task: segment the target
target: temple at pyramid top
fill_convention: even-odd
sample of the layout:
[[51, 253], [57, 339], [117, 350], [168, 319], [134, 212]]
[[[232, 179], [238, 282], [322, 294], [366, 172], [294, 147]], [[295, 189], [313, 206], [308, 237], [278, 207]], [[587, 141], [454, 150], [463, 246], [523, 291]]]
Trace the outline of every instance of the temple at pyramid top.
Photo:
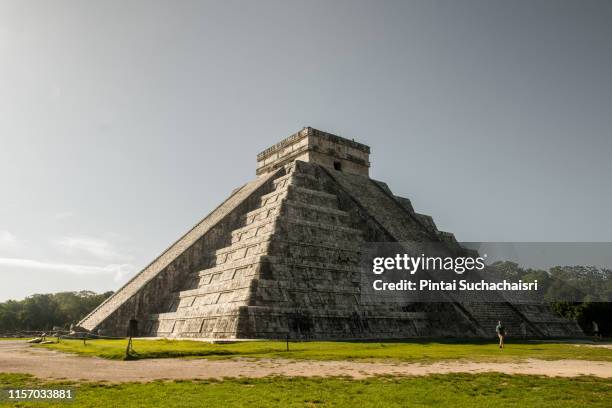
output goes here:
[[305, 128], [263, 151], [257, 155], [257, 166], [256, 175], [260, 175], [268, 173], [290, 162], [297, 160], [314, 163], [347, 173], [368, 176], [370, 164], [369, 159], [370, 147], [366, 145], [335, 135], [309, 127]]

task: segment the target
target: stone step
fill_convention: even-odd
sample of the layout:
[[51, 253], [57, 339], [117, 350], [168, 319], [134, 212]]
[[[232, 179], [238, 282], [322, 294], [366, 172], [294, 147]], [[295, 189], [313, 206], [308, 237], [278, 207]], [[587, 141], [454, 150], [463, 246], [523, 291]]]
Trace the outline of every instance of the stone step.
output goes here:
[[270, 232], [274, 223], [289, 223], [322, 228], [332, 230], [339, 230], [347, 232], [354, 232], [355, 234], [362, 235], [361, 230], [355, 229], [347, 226], [348, 216], [347, 212], [314, 205], [310, 205], [300, 202], [286, 200], [280, 214], [274, 217], [267, 217], [231, 231], [232, 239], [232, 243], [240, 241], [240, 237], [250, 238], [254, 236], [260, 236], [259, 230], [263, 228], [262, 232]]
[[287, 187], [288, 185], [292, 185], [318, 190], [321, 188], [321, 181], [313, 175], [305, 173], [292, 172], [290, 173], [278, 178], [273, 181], [273, 185], [275, 189]]
[[331, 281], [283, 281], [258, 279], [256, 280], [236, 280], [229, 283], [219, 283], [186, 291], [180, 291], [177, 312], [184, 308], [191, 308], [215, 304], [234, 302], [264, 301], [277, 303], [292, 302], [304, 298], [309, 300], [303, 304], [355, 304], [360, 293], [360, 287], [353, 282]]
[[180, 302], [176, 311], [178, 312], [185, 308], [196, 308], [209, 305], [237, 302], [244, 302], [245, 304], [249, 301], [251, 292], [251, 285], [241, 286], [236, 283], [236, 287], [232, 288], [228, 287], [224, 288], [217, 286], [216, 290], [210, 290], [210, 288], [193, 289], [191, 294], [183, 294], [181, 291]]
[[165, 326], [160, 328], [165, 332], [172, 332], [172, 327], [176, 321], [199, 320], [197, 326], [204, 321], [214, 322], [224, 316], [238, 314], [240, 310], [244, 310], [251, 314], [265, 314], [269, 316], [289, 316], [304, 315], [323, 319], [328, 318], [347, 318], [354, 319], [356, 316], [363, 319], [380, 320], [384, 322], [397, 319], [424, 320], [432, 318], [423, 312], [388, 311], [383, 309], [370, 311], [365, 310], [359, 315], [355, 314], [354, 305], [342, 304], [332, 308], [326, 308], [319, 305], [306, 304], [302, 307], [298, 307], [289, 303], [273, 305], [253, 305], [245, 306], [237, 304], [211, 305], [197, 309], [184, 310], [159, 314], [150, 316], [152, 321], [156, 321]]
[[189, 292], [193, 290], [199, 290], [203, 288], [208, 288], [209, 292], [214, 290], [209, 288], [220, 288], [217, 290], [223, 290], [224, 285], [233, 289], [250, 285], [250, 283], [256, 276], [258, 268], [258, 264], [253, 264], [253, 265], [241, 268], [234, 268], [221, 272], [205, 275], [201, 279], [199, 285], [195, 288], [190, 289], [185, 291], [181, 291], [181, 297], [183, 292]]
[[275, 190], [260, 197], [260, 207], [267, 205], [282, 199], [289, 194], [298, 198], [294, 201], [304, 202], [308, 204], [318, 205], [326, 207], [337, 208], [337, 200], [336, 195], [325, 192], [292, 185], [288, 185], [287, 188]]
[[[296, 281], [303, 280], [309, 282], [345, 282], [352, 285], [361, 283], [363, 273], [359, 265], [353, 264], [333, 264], [323, 265], [313, 262], [309, 264], [304, 262], [295, 262], [294, 264], [284, 263], [276, 263], [268, 261], [262, 264], [256, 274], [257, 279], [264, 279], [280, 281]], [[286, 259], [285, 263], [292, 259]]]
[[[361, 254], [363, 246], [363, 241], [353, 240], [354, 241], [335, 239], [336, 235], [331, 231], [329, 233], [328, 239], [323, 239], [322, 237], [310, 238], [300, 235], [298, 239], [293, 238], [288, 235], [278, 234], [273, 236], [268, 247], [269, 251], [275, 251], [283, 248], [289, 250], [301, 251], [305, 248], [318, 248], [349, 251], [356, 254]], [[284, 253], [273, 253], [271, 252], [265, 255], [284, 256], [289, 256], [292, 251]], [[329, 262], [333, 262], [332, 260], [328, 260]], [[306, 261], [311, 261], [307, 259]]]
[[209, 255], [207, 264], [212, 267], [227, 263], [241, 260], [248, 257], [266, 254], [267, 249], [271, 241], [290, 243], [297, 246], [318, 246], [332, 248], [349, 249], [356, 252], [360, 252], [363, 241], [360, 235], [353, 230], [342, 227], [327, 228], [327, 226], [315, 225], [311, 226], [303, 224], [303, 222], [292, 222], [276, 227], [275, 231], [269, 231], [262, 235], [245, 238], [229, 246], [220, 249]]
[[219, 266], [228, 262], [238, 261], [250, 257], [266, 254], [270, 245], [271, 239], [271, 234], [266, 234], [268, 235], [254, 237], [246, 240], [218, 250], [212, 254], [212, 262], [215, 262], [210, 266]]
[[[283, 196], [291, 186], [308, 190], [321, 192], [315, 184], [311, 184], [310, 187], [304, 185], [304, 183], [298, 182], [293, 183], [294, 179], [300, 180], [302, 178], [295, 175], [289, 175], [281, 176], [278, 180], [280, 180], [275, 190], [261, 197], [261, 203], [260, 207], [247, 213], [244, 218], [245, 219], [244, 224], [247, 225], [262, 219], [273, 216], [278, 213]], [[328, 206], [320, 206], [312, 205], [315, 208], [334, 210]], [[315, 176], [305, 175], [303, 177], [312, 180], [316, 180]], [[295, 205], [308, 203], [301, 203], [297, 201], [293, 201]], [[292, 182], [289, 184], [284, 184], [280, 182]], [[333, 196], [332, 194], [325, 197]], [[340, 212], [345, 214], [345, 212]]]
[[338, 201], [336, 195], [321, 191], [314, 190], [296, 186], [289, 185], [287, 192], [287, 198], [290, 200], [312, 205], [331, 208], [338, 209]]
[[253, 297], [253, 305], [262, 306], [292, 306], [302, 308], [306, 308], [315, 306], [327, 308], [349, 308], [354, 307], [359, 304], [359, 293], [353, 290], [346, 288], [337, 291], [327, 290], [317, 290], [310, 288], [291, 288], [257, 287]]
[[258, 255], [254, 256], [246, 257], [236, 261], [225, 263], [221, 265], [216, 265], [199, 271], [198, 274], [200, 278], [210, 275], [218, 273], [222, 273], [230, 270], [234, 270], [252, 266], [257, 264], [261, 262], [265, 255]]
[[246, 226], [255, 222], [263, 220], [269, 218], [274, 217], [279, 214], [283, 201], [277, 201], [264, 206], [258, 208], [245, 214], [243, 218], [244, 219], [243, 223], [245, 227]]
[[318, 176], [319, 172], [318, 168], [310, 163], [305, 162], [301, 161], [296, 161], [292, 163], [287, 167], [286, 166], [286, 171], [293, 173], [302, 174], [306, 174], [314, 176]]
[[219, 281], [204, 285], [198, 288], [182, 291], [178, 293], [178, 299], [202, 296], [216, 293], [236, 291], [248, 289], [254, 286], [257, 281], [252, 279], [234, 279], [234, 280], [223, 282]]
[[302, 261], [326, 263], [327, 262], [345, 264], [349, 266], [361, 265], [361, 249], [359, 245], [353, 245], [345, 243], [336, 243], [336, 245], [324, 244], [316, 244], [299, 241], [291, 241], [274, 239], [270, 244], [267, 254], [287, 258], [290, 260], [295, 259], [301, 259]]
[[329, 293], [345, 293], [360, 294], [359, 281], [354, 282], [349, 279], [339, 279], [334, 281], [328, 280], [297, 281], [288, 279], [260, 279], [262, 278], [256, 280], [256, 287], [258, 290], [262, 288], [285, 290], [290, 290], [313, 291]]
[[280, 202], [287, 196], [289, 186], [282, 189], [277, 189], [260, 197], [260, 201], [259, 208], [261, 208], [275, 203]]
[[247, 213], [245, 217], [244, 228], [255, 223], [279, 216], [281, 213], [290, 218], [302, 219], [308, 221], [316, 221], [331, 224], [349, 226], [349, 216], [347, 212], [333, 208], [310, 204], [303, 202], [296, 201], [285, 198], [284, 200], [275, 202]]
[[230, 262], [222, 265], [204, 269], [199, 272], [199, 275], [202, 276], [213, 273], [224, 271], [231, 268], [238, 268], [257, 263], [265, 263], [276, 266], [283, 267], [290, 267], [309, 268], [314, 270], [319, 269], [327, 269], [336, 271], [353, 272], [357, 272], [361, 269], [356, 269], [345, 265], [328, 261], [324, 262], [302, 261], [283, 257], [265, 254], [267, 255], [248, 257], [235, 262]]
[[[266, 276], [273, 276], [276, 278], [288, 277], [301, 278], [307, 277], [309, 279], [335, 279], [339, 275], [351, 275], [355, 280], [361, 273], [361, 268], [353, 265], [342, 264], [327, 262], [306, 262], [290, 258], [286, 258], [266, 255], [258, 256], [253, 256], [205, 269], [198, 272], [201, 284], [208, 284], [212, 280], [211, 276], [215, 274], [226, 274], [218, 279], [224, 280], [235, 279], [237, 271], [246, 276], [257, 275]], [[261, 264], [265, 264], [265, 268], [260, 268]]]
[[361, 230], [337, 224], [336, 225], [299, 219], [290, 219], [283, 216], [281, 216], [276, 220], [274, 237], [279, 237], [283, 239], [302, 241], [310, 243], [330, 243], [341, 242], [360, 243], [364, 242], [363, 237], [363, 233]]
[[[293, 338], [305, 338], [317, 334], [353, 338], [361, 336], [366, 338], [371, 336], [370, 330], [383, 333], [391, 337], [400, 338], [411, 332], [415, 335], [427, 333], [432, 322], [431, 316], [425, 313], [409, 311], [404, 312], [367, 308], [356, 314], [354, 306], [348, 307], [341, 305], [334, 308], [323, 307], [319, 305], [297, 306], [289, 304], [285, 306], [275, 305], [249, 306], [226, 305], [208, 309], [206, 314], [192, 310], [187, 313], [177, 313], [154, 316], [147, 324], [156, 325], [156, 332], [167, 337], [200, 337], [223, 338], [232, 337], [232, 330], [237, 329], [239, 315], [251, 319], [257, 318], [257, 332], [267, 334], [263, 337], [283, 337], [285, 332]], [[300, 322], [310, 322], [304, 333], [304, 326]]]
[[[282, 223], [279, 230], [275, 232], [270, 231], [263, 235], [251, 237], [215, 251], [208, 256], [210, 267], [220, 266], [229, 262], [239, 261], [250, 257], [264, 255], [279, 255], [296, 256], [301, 253], [313, 257], [306, 260], [312, 261], [328, 255], [339, 259], [346, 259], [348, 253], [352, 263], [356, 261], [352, 258], [359, 258], [363, 241], [361, 237], [361, 231], [346, 227], [328, 226], [300, 221]], [[277, 252], [271, 253], [272, 249]]]
[[535, 304], [514, 304], [514, 307], [518, 309], [521, 313], [545, 335], [555, 337], [582, 337], [584, 334], [576, 322], [574, 321], [563, 318], [554, 313], [547, 305]]
[[173, 319], [156, 321], [152, 323], [157, 325], [156, 333], [161, 337], [174, 338], [172, 337], [189, 338], [187, 337], [197, 338], [202, 337], [202, 333], [212, 332], [216, 328], [217, 322], [220, 317], [216, 318], [200, 318], [185, 320], [178, 320]]
[[363, 242], [363, 233], [361, 230], [345, 226], [341, 224], [328, 224], [321, 222], [315, 222], [299, 219], [292, 219], [284, 215], [280, 215], [273, 219], [266, 219], [232, 231], [231, 236], [231, 245], [220, 249], [214, 252], [213, 256], [217, 256], [226, 252], [232, 252], [245, 246], [254, 245], [265, 239], [274, 237], [291, 240], [302, 240], [309, 243], [324, 243], [341, 241], [359, 242]]
[[276, 189], [280, 188], [285, 187], [285, 182], [290, 181], [293, 176], [293, 172], [288, 172], [284, 175], [276, 178], [273, 182], [273, 188]]
[[330, 260], [323, 262], [300, 260], [272, 255], [266, 255], [261, 258], [262, 262], [265, 262], [274, 267], [285, 268], [303, 268], [315, 270], [328, 270], [342, 272], [360, 272], [362, 269], [342, 263], [335, 263]]
[[322, 180], [314, 176], [309, 174], [293, 172], [292, 175], [293, 176], [290, 180], [290, 184], [294, 186], [325, 192], [324, 190], [325, 186]]
[[260, 203], [259, 207], [264, 207], [272, 204], [276, 202], [281, 201], [286, 197], [292, 200], [308, 204], [331, 208], [337, 209], [338, 207], [337, 197], [333, 194], [313, 189], [292, 185], [290, 184], [283, 188], [275, 190], [260, 197]]
[[517, 309], [532, 322], [552, 322], [567, 323], [568, 320], [556, 314], [547, 306], [539, 304], [520, 304], [515, 303], [514, 306]]
[[186, 308], [179, 310], [181, 311], [161, 313], [152, 317], [157, 320], [169, 320], [186, 319], [202, 317], [211, 317], [211, 318], [223, 316], [234, 313], [238, 313], [239, 308], [247, 306], [242, 302], [233, 302], [229, 303], [213, 303], [196, 307]]
[[[250, 314], [258, 314], [285, 315], [290, 316], [300, 314], [324, 319], [328, 317], [348, 317], [353, 318], [356, 316], [354, 307], [336, 308], [307, 307], [299, 308], [289, 305], [265, 306], [252, 306], [250, 305], [246, 307]], [[377, 308], [369, 311], [366, 306], [357, 317], [375, 320], [382, 320], [386, 325], [386, 321], [398, 319], [423, 320], [432, 318], [428, 314], [420, 312], [410, 312]]]
[[156, 331], [160, 337], [177, 338], [200, 338], [204, 337], [227, 338], [233, 337], [235, 333], [237, 321], [236, 316], [224, 316], [220, 315], [213, 317], [191, 317], [183, 319], [165, 318], [150, 323], [158, 325]]
[[286, 217], [335, 225], [348, 226], [350, 221], [348, 212], [332, 208], [310, 204], [289, 199], [284, 199], [283, 206], [281, 212]]
[[275, 223], [279, 217], [270, 217], [252, 223], [240, 228], [235, 229], [231, 233], [231, 240], [232, 244], [251, 238], [265, 235], [273, 232]]
[[[524, 321], [524, 318], [514, 310], [507, 303], [462, 303], [462, 305], [479, 324], [486, 333], [490, 333], [493, 337], [498, 321], [502, 321], [502, 323], [506, 329], [508, 335], [517, 335], [522, 332], [521, 325]], [[531, 337], [537, 335], [527, 322], [525, 326]]]

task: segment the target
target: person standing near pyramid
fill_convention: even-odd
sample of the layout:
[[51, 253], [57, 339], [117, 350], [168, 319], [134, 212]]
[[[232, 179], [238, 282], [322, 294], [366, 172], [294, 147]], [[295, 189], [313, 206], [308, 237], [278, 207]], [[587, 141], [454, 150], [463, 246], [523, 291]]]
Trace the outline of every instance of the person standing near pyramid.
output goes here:
[[496, 327], [496, 332], [499, 338], [499, 348], [502, 349], [504, 348], [504, 339], [506, 334], [504, 326], [503, 326], [501, 321], [498, 321], [498, 323]]

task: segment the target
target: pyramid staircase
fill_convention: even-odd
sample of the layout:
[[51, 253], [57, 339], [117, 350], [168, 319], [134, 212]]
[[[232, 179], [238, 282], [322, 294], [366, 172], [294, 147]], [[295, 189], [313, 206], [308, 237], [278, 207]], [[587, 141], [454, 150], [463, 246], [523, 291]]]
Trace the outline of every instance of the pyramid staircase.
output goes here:
[[[579, 337], [584, 335], [576, 322], [559, 317], [547, 305], [523, 302], [518, 295], [516, 299], [506, 299], [503, 294], [494, 292], [471, 292], [468, 296], [456, 291], [447, 299], [472, 322], [476, 331], [483, 337], [494, 337], [497, 321], [502, 321], [509, 334], [528, 338], [537, 337]], [[410, 200], [403, 197], [394, 196], [386, 183], [328, 169], [324, 170], [379, 222], [389, 233], [394, 241], [405, 242], [440, 241], [450, 249], [462, 251], [453, 234], [438, 230], [431, 216], [415, 213]], [[471, 337], [471, 332], [465, 332], [463, 337]], [[442, 304], [437, 304], [437, 308], [442, 308]], [[436, 276], [430, 276], [431, 279], [436, 280]]]
[[231, 231], [231, 244], [210, 253], [208, 267], [192, 274], [188, 288], [175, 293], [169, 305], [170, 312], [153, 315], [148, 330], [151, 335], [170, 337], [205, 337], [216, 338], [243, 337], [283, 337], [291, 325], [297, 332], [308, 331], [308, 322], [301, 316], [314, 309], [327, 307], [352, 309], [355, 305], [359, 281], [359, 246], [362, 241], [361, 231], [348, 227], [348, 214], [338, 209], [336, 196], [320, 190], [315, 176], [304, 172], [296, 172], [293, 164], [286, 167], [285, 174], [273, 180], [273, 191], [260, 197], [259, 207], [243, 215], [243, 226]]
[[[243, 215], [243, 225], [231, 232], [231, 244], [210, 253], [208, 267], [192, 273], [185, 288], [175, 293], [168, 305], [169, 312], [151, 315], [147, 328], [147, 335], [182, 338], [198, 337], [211, 338], [283, 338], [288, 335], [293, 338], [370, 338], [385, 337], [406, 338], [430, 333], [441, 335], [476, 335], [468, 318], [456, 315], [458, 311], [449, 304], [434, 307], [394, 304], [362, 305], [360, 287], [362, 282], [361, 249], [364, 242], [364, 232], [352, 224], [350, 213], [340, 209], [337, 195], [325, 190], [330, 181], [318, 166], [298, 161], [285, 166], [285, 174], [273, 180], [273, 191], [260, 197], [259, 207]], [[448, 323], [448, 313], [454, 315], [454, 323]]]
[[463, 250], [452, 234], [438, 230], [430, 216], [416, 213], [408, 199], [394, 195], [386, 184], [369, 178], [369, 146], [310, 128], [306, 128], [258, 154], [257, 179], [233, 191], [230, 197], [79, 323], [82, 329], [103, 331], [107, 335], [122, 336], [135, 327], [138, 336], [224, 339], [251, 338], [382, 339], [418, 337], [492, 337], [497, 320], [502, 320], [511, 333], [524, 333], [529, 337], [580, 335], [581, 331], [575, 323], [557, 317], [544, 305], [523, 304], [513, 300], [471, 296], [467, 299], [452, 295], [439, 302], [417, 302], [399, 291], [387, 297], [368, 293], [364, 284], [372, 276], [363, 264], [366, 245], [376, 243], [437, 242], [453, 254]]

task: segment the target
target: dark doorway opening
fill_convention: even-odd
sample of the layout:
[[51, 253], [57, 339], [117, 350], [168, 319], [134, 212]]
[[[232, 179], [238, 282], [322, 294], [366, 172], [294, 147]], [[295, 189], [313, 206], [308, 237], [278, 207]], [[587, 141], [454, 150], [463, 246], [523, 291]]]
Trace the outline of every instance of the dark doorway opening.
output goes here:
[[307, 335], [313, 330], [314, 326], [311, 316], [306, 314], [300, 313], [295, 313], [290, 316], [289, 321], [290, 331], [300, 337]]
[[135, 319], [131, 319], [129, 322], [128, 331], [127, 335], [129, 336], [127, 337], [138, 337], [138, 321]]
[[334, 164], [334, 169], [338, 171], [342, 171], [341, 166], [341, 162], [337, 161], [335, 161]]

